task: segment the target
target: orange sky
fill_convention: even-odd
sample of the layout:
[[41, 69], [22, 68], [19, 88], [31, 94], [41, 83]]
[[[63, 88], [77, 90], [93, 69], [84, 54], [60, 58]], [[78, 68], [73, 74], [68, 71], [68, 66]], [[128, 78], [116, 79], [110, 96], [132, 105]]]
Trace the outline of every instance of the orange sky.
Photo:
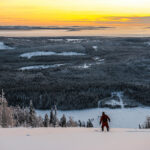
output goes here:
[[149, 26], [150, 24], [150, 0], [0, 0], [0, 25], [63, 25], [88, 25], [86, 26], [92, 25], [99, 26], [97, 25], [118, 26], [134, 26], [132, 25]]

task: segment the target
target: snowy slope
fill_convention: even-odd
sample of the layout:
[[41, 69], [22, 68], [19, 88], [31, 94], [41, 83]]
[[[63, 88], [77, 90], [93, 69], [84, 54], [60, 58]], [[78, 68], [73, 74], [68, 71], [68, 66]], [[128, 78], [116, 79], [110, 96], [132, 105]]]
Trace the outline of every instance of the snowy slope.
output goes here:
[[113, 129], [108, 133], [106, 132], [102, 133], [99, 129], [91, 128], [93, 129], [81, 128], [35, 128], [37, 129], [24, 128], [2, 129], [1, 127], [0, 132], [0, 149], [3, 150], [149, 150], [150, 148], [150, 141], [149, 143], [150, 135], [150, 130], [146, 130], [124, 129]]

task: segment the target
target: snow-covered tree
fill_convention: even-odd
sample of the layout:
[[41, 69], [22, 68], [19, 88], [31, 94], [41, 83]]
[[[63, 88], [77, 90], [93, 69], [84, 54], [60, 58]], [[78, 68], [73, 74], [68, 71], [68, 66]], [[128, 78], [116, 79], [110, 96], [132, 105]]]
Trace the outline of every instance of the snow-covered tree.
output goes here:
[[74, 121], [72, 117], [69, 117], [69, 121], [67, 122], [67, 126], [70, 127], [77, 127], [78, 125], [79, 124], [75, 121]]
[[36, 127], [36, 123], [38, 123], [36, 121], [35, 110], [34, 111], [32, 100], [30, 102], [29, 113], [30, 117], [29, 115], [29, 123], [32, 127]]
[[57, 109], [56, 104], [53, 111], [53, 108], [51, 108], [50, 117], [50, 125], [54, 127], [59, 126], [59, 121], [57, 117]]
[[64, 114], [63, 115], [60, 120], [60, 126], [62, 127], [66, 127], [66, 118]]
[[52, 109], [51, 107], [50, 114], [50, 125], [52, 125], [54, 121], [54, 120], [53, 107]]
[[8, 106], [7, 99], [6, 101], [5, 95], [3, 91], [3, 89], [0, 97], [0, 125], [3, 127], [9, 127], [13, 126], [14, 122], [13, 116], [13, 112], [11, 108], [9, 107]]
[[44, 125], [44, 127], [48, 127], [49, 125], [49, 119], [47, 114], [45, 114]]
[[90, 118], [87, 122], [87, 126], [88, 128], [93, 127], [92, 120]]
[[78, 120], [78, 123], [79, 127], [82, 127], [82, 124], [81, 120]]
[[56, 104], [54, 110], [54, 115], [53, 126], [55, 127], [57, 124], [58, 123], [57, 118], [57, 109]]
[[145, 124], [145, 128], [148, 128], [146, 129], [150, 128], [150, 117], [147, 117]]

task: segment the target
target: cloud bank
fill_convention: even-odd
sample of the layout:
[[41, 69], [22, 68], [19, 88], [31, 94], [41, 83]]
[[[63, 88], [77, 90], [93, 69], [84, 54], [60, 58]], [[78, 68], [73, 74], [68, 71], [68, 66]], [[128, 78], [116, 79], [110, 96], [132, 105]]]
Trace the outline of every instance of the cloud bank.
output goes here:
[[55, 26], [0, 26], [0, 30], [61, 30], [74, 31], [89, 30], [102, 30], [110, 28], [114, 28], [113, 27], [105, 26], [65, 26], [67, 27], [63, 26], [65, 27]]

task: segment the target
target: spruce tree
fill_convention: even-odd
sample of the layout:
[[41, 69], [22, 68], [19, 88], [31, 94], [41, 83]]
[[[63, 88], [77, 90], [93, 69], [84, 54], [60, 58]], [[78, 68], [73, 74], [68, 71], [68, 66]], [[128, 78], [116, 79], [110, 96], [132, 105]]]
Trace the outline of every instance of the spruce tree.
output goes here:
[[93, 127], [93, 125], [91, 120], [90, 118], [87, 122], [87, 127], [89, 128]]
[[11, 108], [9, 107], [8, 106], [7, 99], [6, 101], [5, 95], [3, 89], [2, 92], [0, 99], [1, 106], [0, 107], [0, 111], [1, 117], [0, 118], [1, 118], [0, 122], [1, 126], [5, 128], [6, 127], [12, 126], [14, 121], [13, 117], [13, 113]]
[[32, 100], [30, 100], [29, 114], [30, 115], [29, 118], [29, 123], [32, 127], [36, 127], [35, 118], [35, 111], [33, 107]]
[[55, 106], [54, 113], [55, 111], [54, 115], [53, 126], [55, 127], [56, 126], [58, 122], [57, 117], [57, 108], [55, 104]]
[[47, 114], [45, 114], [44, 125], [44, 127], [48, 127], [49, 125], [49, 119]]
[[53, 124], [54, 120], [53, 108], [51, 108], [50, 115], [50, 124]]
[[64, 114], [63, 114], [62, 118], [60, 120], [60, 126], [62, 127], [66, 127], [66, 118]]

